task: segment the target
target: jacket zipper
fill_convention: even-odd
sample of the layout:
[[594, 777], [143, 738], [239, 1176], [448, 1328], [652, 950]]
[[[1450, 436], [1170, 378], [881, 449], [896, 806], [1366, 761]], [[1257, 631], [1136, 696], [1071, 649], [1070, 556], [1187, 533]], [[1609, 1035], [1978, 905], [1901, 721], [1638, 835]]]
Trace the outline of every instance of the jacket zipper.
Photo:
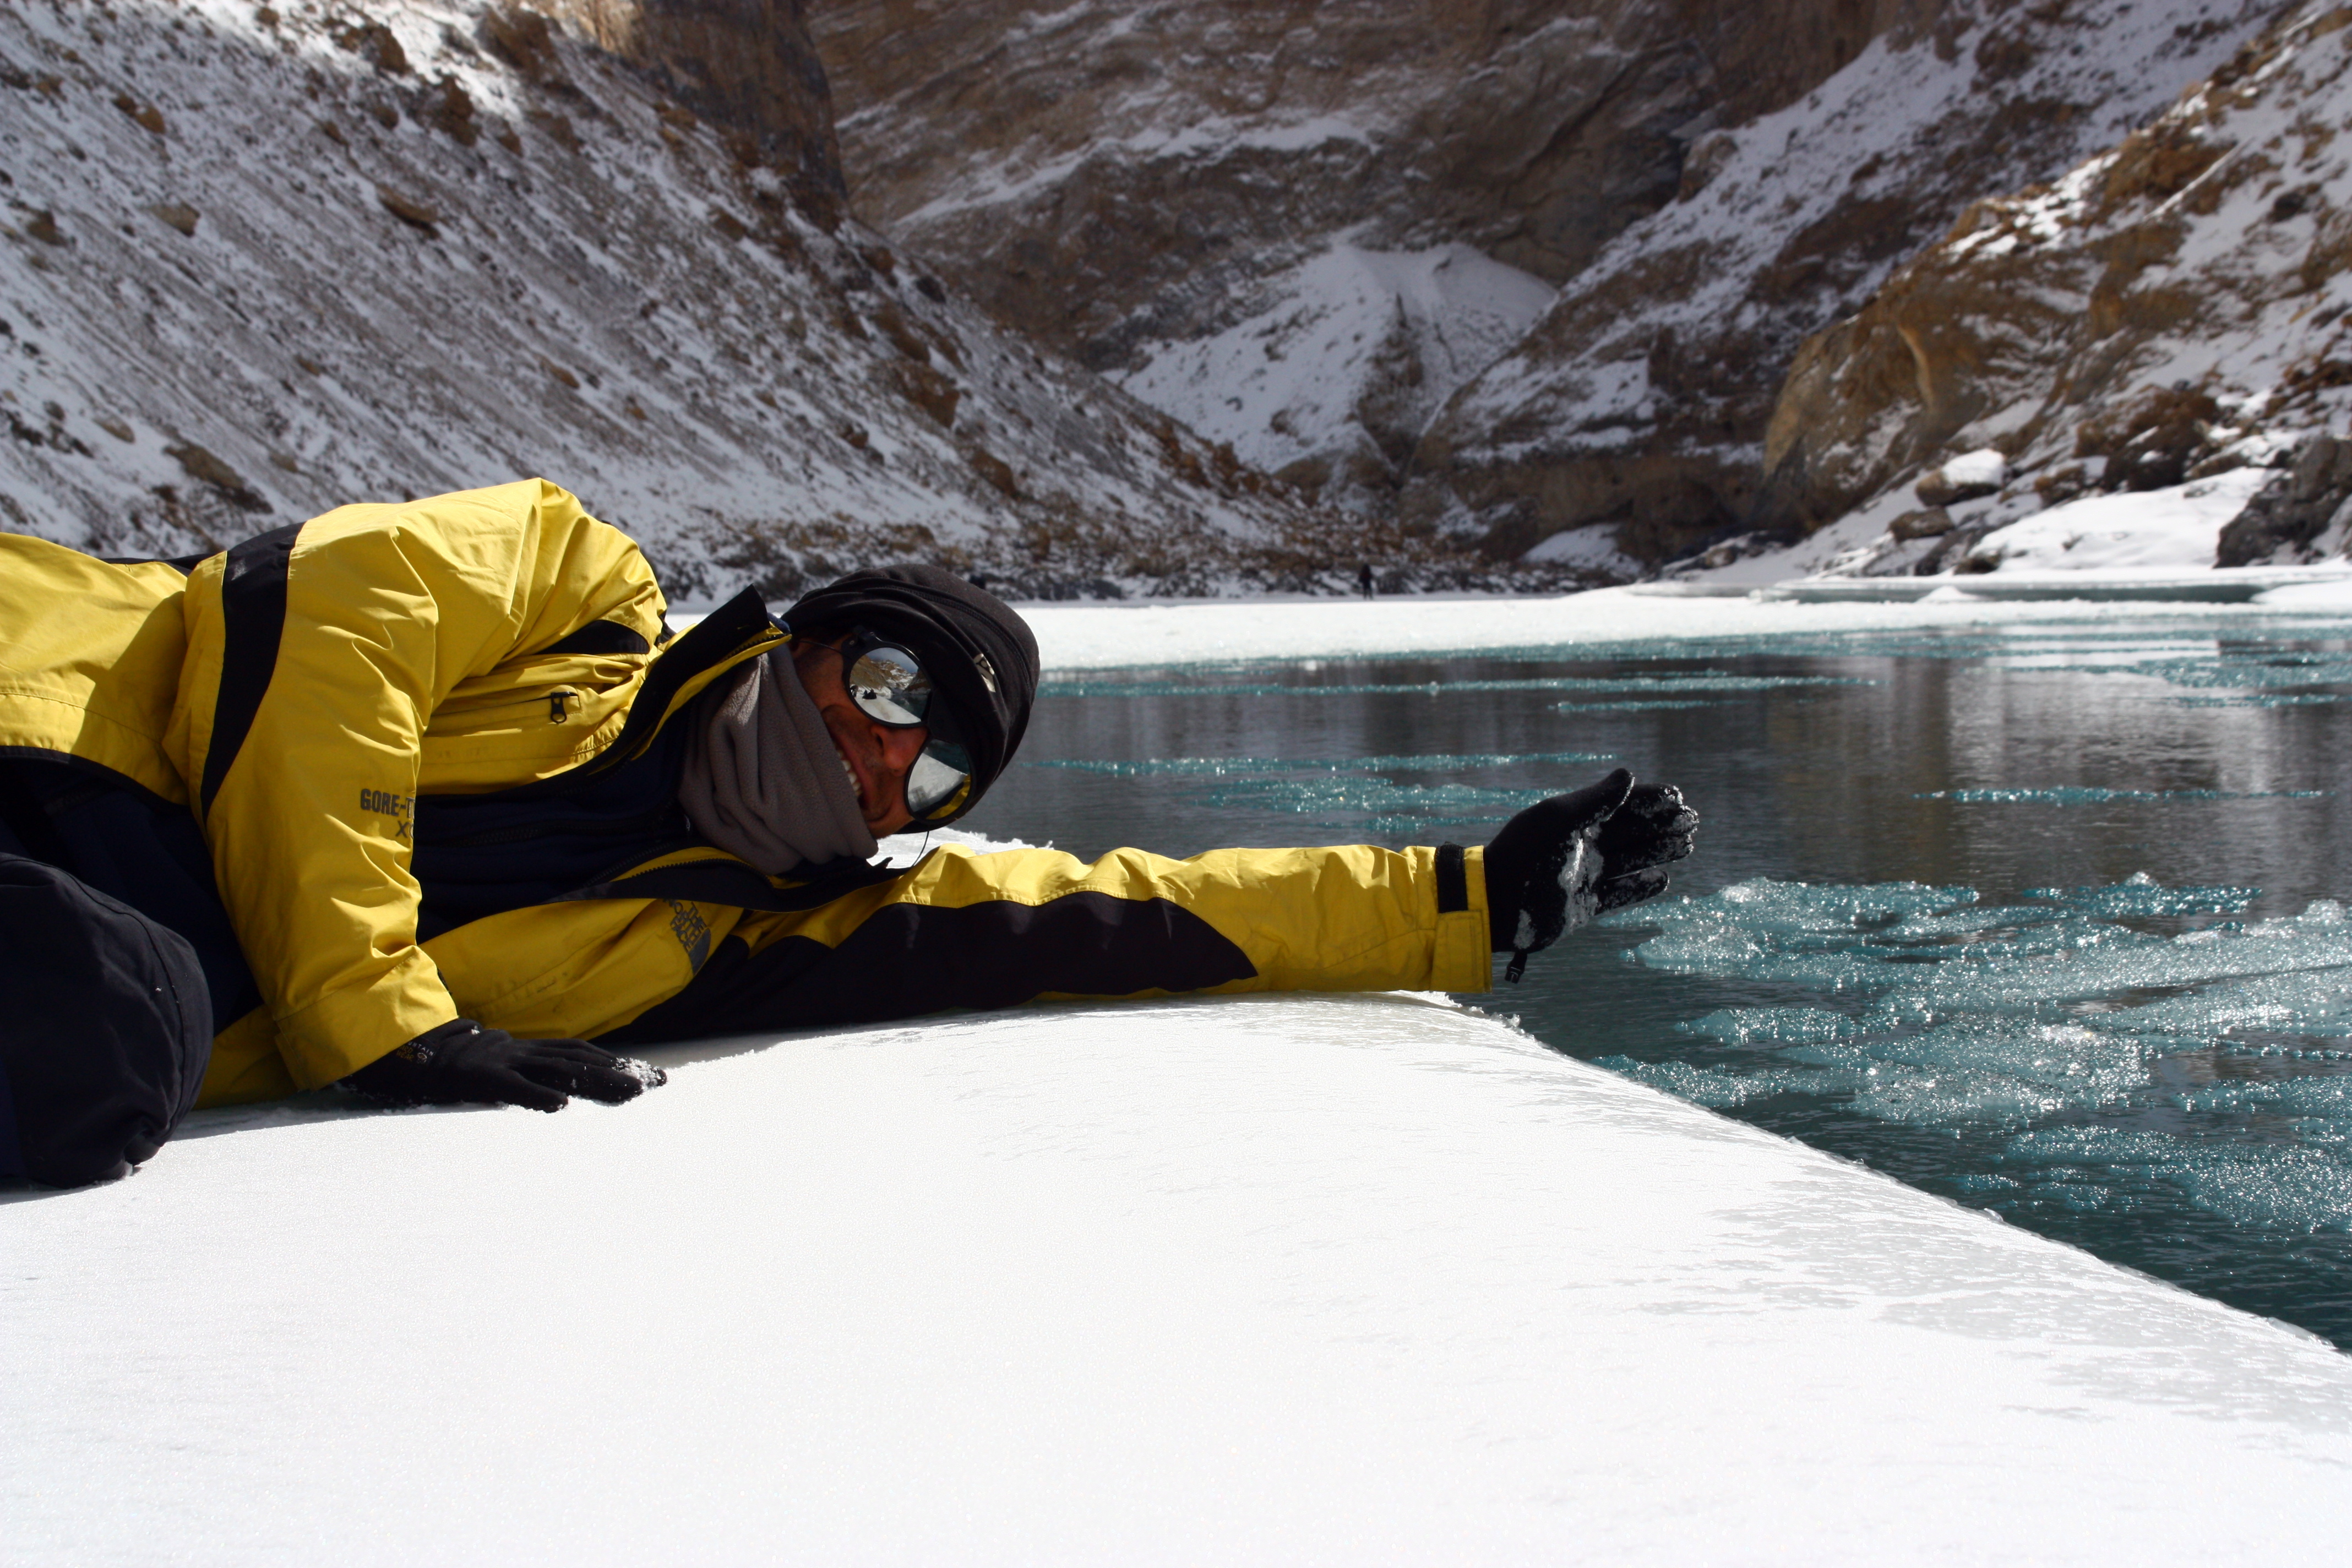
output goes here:
[[549, 719], [551, 723], [561, 724], [568, 721], [567, 700], [577, 694], [568, 691], [559, 690], [551, 693], [549, 697], [550, 710]]

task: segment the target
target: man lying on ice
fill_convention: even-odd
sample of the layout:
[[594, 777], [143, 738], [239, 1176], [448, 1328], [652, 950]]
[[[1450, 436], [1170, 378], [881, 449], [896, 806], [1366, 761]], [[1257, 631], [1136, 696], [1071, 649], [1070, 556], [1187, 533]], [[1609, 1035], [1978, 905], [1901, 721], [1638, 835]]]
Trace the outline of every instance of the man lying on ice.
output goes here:
[[880, 836], [953, 822], [976, 805], [1020, 742], [1040, 672], [1034, 637], [999, 600], [928, 566], [862, 572], [801, 599], [779, 625], [749, 591], [678, 636], [637, 547], [551, 484], [528, 481], [398, 505], [351, 505], [198, 561], [110, 563], [36, 538], [0, 536], [0, 1170], [67, 1184], [117, 1173], [154, 1152], [190, 1106], [253, 1100], [341, 1082], [390, 1102], [496, 1102], [554, 1110], [572, 1093], [617, 1103], [661, 1077], [596, 1045], [856, 1023], [1059, 996], [1127, 997], [1268, 990], [1486, 989], [1495, 951], [1524, 958], [1592, 914], [1660, 892], [1697, 821], [1673, 791], [1611, 778], [1520, 814], [1488, 847], [1226, 849], [1179, 862], [1126, 848], [1088, 866], [1050, 849], [980, 855], [949, 846], [898, 871], [868, 864]]

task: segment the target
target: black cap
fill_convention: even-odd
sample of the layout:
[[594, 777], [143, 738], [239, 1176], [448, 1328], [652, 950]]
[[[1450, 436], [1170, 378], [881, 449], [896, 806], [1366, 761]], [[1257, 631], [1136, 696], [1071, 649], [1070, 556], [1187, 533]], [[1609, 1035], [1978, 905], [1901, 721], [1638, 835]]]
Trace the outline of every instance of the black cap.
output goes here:
[[952, 574], [927, 564], [908, 564], [860, 571], [803, 596], [784, 613], [784, 624], [797, 636], [823, 636], [858, 626], [899, 639], [920, 658], [950, 710], [957, 736], [972, 761], [972, 784], [950, 811], [917, 820], [928, 827], [944, 825], [968, 813], [1010, 762], [1024, 734], [1041, 674], [1035, 638], [1021, 617], [999, 599]]

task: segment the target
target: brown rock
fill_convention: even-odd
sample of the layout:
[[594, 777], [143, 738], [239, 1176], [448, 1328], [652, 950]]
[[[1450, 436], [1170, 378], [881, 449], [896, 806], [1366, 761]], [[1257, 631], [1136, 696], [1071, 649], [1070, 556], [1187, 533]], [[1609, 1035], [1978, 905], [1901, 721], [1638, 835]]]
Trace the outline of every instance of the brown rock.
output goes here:
[[542, 88], [571, 89], [561, 69], [555, 37], [549, 16], [520, 4], [509, 3], [486, 9], [479, 24], [480, 38], [493, 55], [513, 68], [528, 80]]
[[112, 100], [114, 106], [143, 129], [159, 137], [166, 134], [166, 123], [160, 110], [151, 103], [143, 103], [128, 93], [116, 93]]
[[1889, 524], [1889, 531], [1896, 540], [1906, 542], [1946, 535], [1953, 530], [1954, 521], [1949, 512], [1940, 505], [1902, 513]]
[[378, 71], [391, 75], [405, 74], [410, 68], [406, 55], [397, 37], [386, 25], [374, 22], [362, 22], [344, 26], [333, 35], [338, 47], [366, 60]]
[[2221, 532], [2215, 563], [2218, 567], [2240, 567], [2284, 557], [2305, 562], [2317, 553], [2308, 548], [2352, 498], [2352, 441], [2323, 436], [2308, 438], [2296, 452], [2293, 464], [2266, 485]]
[[266, 499], [249, 486], [232, 468], [207, 449], [192, 442], [168, 445], [165, 450], [190, 477], [212, 487], [237, 507], [247, 511], [265, 512], [272, 510]]
[[429, 235], [436, 234], [441, 216], [437, 209], [425, 203], [405, 195], [388, 185], [380, 184], [375, 187], [379, 202], [388, 212], [403, 222]]
[[962, 393], [951, 377], [927, 364], [904, 363], [894, 367], [893, 375], [903, 395], [943, 427], [951, 428]]
[[561, 112], [533, 109], [526, 111], [528, 117], [535, 127], [570, 153], [577, 153], [582, 146], [577, 132], [570, 119]]
[[1939, 509], [1997, 495], [2003, 487], [2000, 479], [1957, 476], [1946, 468], [1937, 468], [1922, 475], [1913, 487], [1916, 497], [1926, 508]]
[[2072, 457], [2102, 461], [2101, 489], [2143, 491], [2180, 484], [2209, 447], [2221, 408], [2213, 395], [2194, 386], [2177, 385], [2144, 389], [2125, 402], [2093, 416], [2077, 427]]
[[984, 449], [976, 447], [967, 449], [966, 456], [971, 466], [984, 480], [1008, 499], [1018, 499], [1021, 493], [1015, 474], [1011, 466]]
[[24, 225], [26, 234], [36, 240], [50, 246], [63, 247], [70, 243], [58, 226], [53, 212], [48, 209], [40, 209], [32, 213]]
[[200, 216], [197, 210], [190, 206], [175, 204], [157, 204], [148, 209], [153, 216], [185, 236], [193, 237], [197, 228]]
[[903, 356], [928, 365], [931, 356], [929, 345], [917, 331], [906, 316], [896, 305], [886, 302], [872, 317], [873, 323]]
[[456, 79], [446, 76], [436, 80], [424, 94], [417, 104], [417, 116], [423, 122], [440, 130], [466, 147], [476, 145], [481, 131], [471, 98]]

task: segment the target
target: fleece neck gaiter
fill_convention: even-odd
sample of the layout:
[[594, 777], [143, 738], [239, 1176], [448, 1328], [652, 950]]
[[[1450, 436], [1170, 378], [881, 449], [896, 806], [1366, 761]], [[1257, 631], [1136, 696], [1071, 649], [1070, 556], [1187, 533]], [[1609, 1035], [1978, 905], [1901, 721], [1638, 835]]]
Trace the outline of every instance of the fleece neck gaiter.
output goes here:
[[770, 876], [785, 874], [804, 863], [820, 865], [844, 856], [867, 859], [878, 847], [859, 810], [856, 792], [818, 709], [803, 686], [785, 649], [742, 665], [723, 690], [706, 700], [707, 710], [689, 747], [677, 797], [698, 833]]

